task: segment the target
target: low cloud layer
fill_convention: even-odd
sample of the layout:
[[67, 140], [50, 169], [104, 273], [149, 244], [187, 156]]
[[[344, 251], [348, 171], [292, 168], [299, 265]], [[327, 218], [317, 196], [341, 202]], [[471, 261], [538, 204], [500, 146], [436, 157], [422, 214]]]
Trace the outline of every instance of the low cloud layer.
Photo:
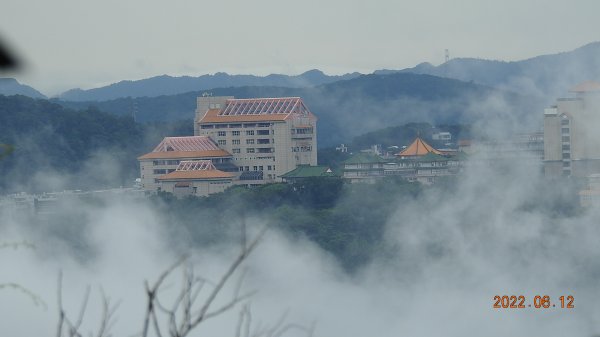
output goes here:
[[[598, 212], [592, 209], [574, 217], [552, 212], [552, 203], [571, 194], [558, 183], [552, 188], [536, 167], [472, 165], [451, 194], [430, 189], [417, 199], [397, 204], [398, 210], [388, 222], [382, 253], [366, 266], [350, 275], [340, 268], [335, 258], [311, 242], [271, 230], [244, 266], [246, 274], [243, 290], [259, 290], [250, 300], [254, 328], [274, 324], [287, 311], [286, 320], [306, 326], [316, 323], [315, 336], [452, 336], [479, 335], [494, 336], [513, 335], [590, 336], [600, 331], [597, 276], [600, 272], [600, 249], [595, 241], [600, 234], [597, 225]], [[10, 289], [1, 289], [0, 319], [5, 334], [30, 336], [53, 334], [57, 320], [56, 288], [58, 271], [62, 269], [64, 305], [68, 313], [76, 317], [87, 285], [93, 287], [83, 331], [96, 329], [100, 315], [100, 288], [114, 302], [121, 301], [113, 331], [115, 336], [130, 336], [140, 332], [145, 308], [143, 280], [153, 280], [184, 252], [191, 252], [196, 274], [216, 281], [238, 252], [236, 243], [223, 242], [198, 247], [171, 230], [178, 224], [168, 223], [143, 200], [112, 199], [95, 204], [74, 201], [62, 206], [65, 221], [38, 221], [2, 214], [1, 229], [4, 242], [29, 241], [37, 248], [3, 249], [0, 254], [2, 282], [15, 282], [39, 296], [48, 306], [35, 305], [29, 295]], [[524, 295], [531, 304], [535, 295], [549, 295], [557, 305], [559, 295], [575, 296], [575, 309], [493, 309], [495, 295]], [[192, 335], [235, 335], [239, 307], [198, 328]], [[175, 272], [163, 292], [166, 303], [179, 284], [179, 272]], [[227, 301], [233, 289], [227, 287], [219, 301]], [[199, 227], [212, 219], [198, 219]], [[304, 331], [294, 330], [289, 335], [303, 335]], [[252, 221], [258, 227], [260, 220]]]

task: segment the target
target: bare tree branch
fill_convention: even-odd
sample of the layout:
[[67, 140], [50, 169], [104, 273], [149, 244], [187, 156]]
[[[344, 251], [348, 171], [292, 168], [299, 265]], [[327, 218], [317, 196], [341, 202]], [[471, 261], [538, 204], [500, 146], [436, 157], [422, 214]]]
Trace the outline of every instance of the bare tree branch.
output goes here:
[[120, 301], [111, 307], [110, 303], [110, 299], [104, 293], [103, 289], [101, 289], [103, 310], [101, 320], [100, 326], [98, 330], [97, 337], [108, 337], [110, 336], [109, 332], [114, 322], [112, 319], [113, 316], [120, 304]]
[[64, 322], [65, 317], [65, 313], [62, 304], [62, 271], [63, 270], [59, 271], [57, 286], [57, 298], [59, 314], [59, 322], [57, 330], [57, 337], [62, 337], [62, 329]]
[[[187, 255], [183, 255], [180, 259], [161, 274], [156, 282], [151, 289], [147, 281], [145, 282], [145, 286], [148, 300], [147, 304], [146, 315], [144, 321], [142, 332], [142, 337], [147, 337], [149, 323], [151, 318], [151, 316], [155, 316], [154, 311], [154, 305], [157, 291], [160, 286], [166, 277], [175, 269], [180, 265], [187, 259]], [[155, 318], [155, 327], [157, 334], [160, 334], [160, 330]]]
[[223, 287], [231, 276], [239, 266], [248, 256], [252, 252], [264, 235], [266, 233], [267, 227], [264, 227], [253, 241], [248, 246], [243, 248], [241, 252], [231, 265], [227, 271], [222, 277], [220, 281], [214, 289], [206, 301], [203, 307], [202, 307], [198, 316], [191, 325], [192, 329], [205, 319], [205, 316], [212, 303]]

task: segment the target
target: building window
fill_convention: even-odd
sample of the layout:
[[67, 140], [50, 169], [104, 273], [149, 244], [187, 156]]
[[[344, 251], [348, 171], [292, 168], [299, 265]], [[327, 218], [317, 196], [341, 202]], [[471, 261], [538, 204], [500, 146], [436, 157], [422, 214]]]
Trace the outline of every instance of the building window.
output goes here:
[[226, 137], [226, 131], [218, 131], [218, 136], [224, 137], [225, 135]]
[[214, 125], [210, 124], [212, 125], [201, 125], [201, 129], [213, 129]]
[[270, 142], [270, 140], [268, 139], [258, 139], [257, 142], [259, 144], [269, 144]]
[[257, 135], [269, 135], [270, 133], [270, 131], [268, 130], [257, 130]]
[[229, 128], [240, 128], [243, 126], [240, 124], [229, 124]]
[[259, 170], [262, 171], [264, 170], [264, 167], [263, 166], [259, 166]]
[[[311, 128], [297, 128], [299, 129], [295, 129], [295, 134], [311, 134], [313, 133], [313, 129]], [[294, 134], [294, 129], [292, 129], [292, 134]]]
[[157, 169], [153, 170], [153, 173], [156, 174], [166, 174], [167, 172], [167, 170], [165, 169]]
[[569, 120], [564, 114], [561, 121], [561, 125], [569, 125]]
[[247, 139], [246, 142], [246, 144], [254, 144], [255, 143], [254, 139]]
[[570, 159], [570, 153], [566, 152], [568, 153], [563, 153], [562, 156], [563, 159]]
[[218, 129], [228, 128], [228, 124], [216, 124], [215, 128]]
[[240, 144], [240, 140], [238, 139], [234, 139], [233, 141], [232, 139], [232, 144], [234, 145], [238, 145]]
[[272, 166], [270, 165], [268, 165], [267, 168], [269, 171], [272, 170]]
[[232, 135], [235, 136], [240, 136], [240, 131], [232, 131]]
[[237, 169], [239, 169], [239, 171], [244, 171], [244, 167], [241, 166]]
[[568, 144], [563, 144], [562, 146], [562, 150], [565, 151], [570, 151], [570, 145]]
[[568, 136], [562, 136], [562, 142], [570, 142], [570, 137]]
[[253, 171], [257, 171], [258, 169], [258, 167], [257, 166], [253, 166]]
[[239, 148], [235, 148], [231, 150], [233, 151], [232, 152], [235, 154], [239, 154], [241, 152]]
[[569, 128], [564, 128], [564, 126], [561, 130], [561, 133], [564, 134], [568, 134], [569, 132]]
[[246, 135], [250, 136], [254, 135], [254, 130], [246, 130]]
[[246, 151], [248, 153], [255, 153], [255, 149], [253, 148], [247, 148]]
[[570, 162], [568, 161], [563, 161], [563, 167], [569, 167], [570, 166]]
[[244, 170], [246, 171], [249, 171], [249, 166], [244, 166]]
[[218, 145], [226, 145], [226, 140], [218, 140]]

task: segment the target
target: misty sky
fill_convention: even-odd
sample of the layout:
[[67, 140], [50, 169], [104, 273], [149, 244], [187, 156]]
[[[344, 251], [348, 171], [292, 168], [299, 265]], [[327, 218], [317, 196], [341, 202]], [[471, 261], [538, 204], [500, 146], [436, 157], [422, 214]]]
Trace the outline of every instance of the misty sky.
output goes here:
[[0, 38], [26, 60], [26, 70], [17, 74], [4, 73], [0, 76], [13, 76], [48, 95], [53, 95], [75, 87], [88, 89], [126, 79], [140, 79], [162, 74], [194, 76], [222, 71], [234, 74], [252, 74], [265, 75], [271, 73], [298, 74], [315, 67], [333, 75], [356, 71], [365, 73], [384, 68], [400, 69], [413, 66], [424, 61], [439, 65], [444, 59], [444, 49], [449, 48], [451, 57], [473, 57], [504, 60], [519, 60], [539, 55], [567, 51], [597, 40], [600, 29], [600, 2], [592, 0], [558, 1], [481, 1], [477, 0], [449, 1], [438, 0], [420, 1], [362, 1], [322, 0], [289, 1], [273, 0], [238, 1], [113, 1], [83, 1], [79, 0], [31, 1], [3, 0], [0, 12]]

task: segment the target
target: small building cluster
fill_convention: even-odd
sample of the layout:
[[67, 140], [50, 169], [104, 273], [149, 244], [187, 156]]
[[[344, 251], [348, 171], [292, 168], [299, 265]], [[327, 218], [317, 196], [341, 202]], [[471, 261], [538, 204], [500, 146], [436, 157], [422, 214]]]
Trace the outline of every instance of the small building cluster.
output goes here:
[[344, 162], [343, 177], [347, 179], [351, 182], [373, 182], [377, 179], [389, 176], [398, 176], [412, 182], [417, 181], [424, 184], [434, 184], [437, 178], [457, 174], [462, 166], [461, 164], [465, 157], [463, 153], [446, 154], [434, 148], [419, 137], [417, 137], [411, 144], [401, 151], [393, 156], [382, 157], [375, 153], [359, 153], [353, 156]]
[[220, 192], [232, 185], [257, 185], [282, 181], [282, 176], [300, 166], [317, 166], [317, 143], [316, 128], [317, 119], [299, 97], [243, 99], [231, 97], [216, 97], [204, 95], [198, 98], [194, 128], [194, 136], [182, 137], [167, 137], [150, 152], [139, 157], [142, 188], [148, 191], [167, 191], [179, 196], [191, 195], [202, 196]]
[[[398, 176], [414, 183], [433, 184], [440, 178], [455, 175], [462, 171], [466, 157], [476, 155], [478, 161], [517, 161], [542, 166], [547, 177], [570, 176], [589, 179], [589, 187], [580, 193], [582, 204], [596, 203], [600, 198], [600, 189], [597, 182], [600, 178], [600, 135], [594, 127], [600, 123], [600, 83], [585, 82], [572, 89], [575, 97], [558, 99], [556, 104], [544, 111], [544, 132], [517, 134], [502, 140], [486, 141], [458, 140], [455, 145], [451, 132], [437, 129], [430, 139], [449, 148], [436, 149], [419, 137], [402, 149], [394, 145], [385, 151], [379, 145], [357, 153], [344, 162], [341, 172], [337, 173], [325, 166], [317, 166], [317, 119], [299, 97], [239, 99], [232, 97], [213, 97], [209, 95], [198, 97], [193, 137], [166, 137], [150, 152], [139, 157], [142, 188], [147, 191], [168, 191], [179, 197], [189, 195], [205, 196], [223, 191], [233, 185], [257, 185], [276, 182], [295, 183], [309, 177], [342, 177], [351, 182], [373, 182], [386, 176]], [[349, 152], [343, 143], [337, 150], [343, 153]]]

